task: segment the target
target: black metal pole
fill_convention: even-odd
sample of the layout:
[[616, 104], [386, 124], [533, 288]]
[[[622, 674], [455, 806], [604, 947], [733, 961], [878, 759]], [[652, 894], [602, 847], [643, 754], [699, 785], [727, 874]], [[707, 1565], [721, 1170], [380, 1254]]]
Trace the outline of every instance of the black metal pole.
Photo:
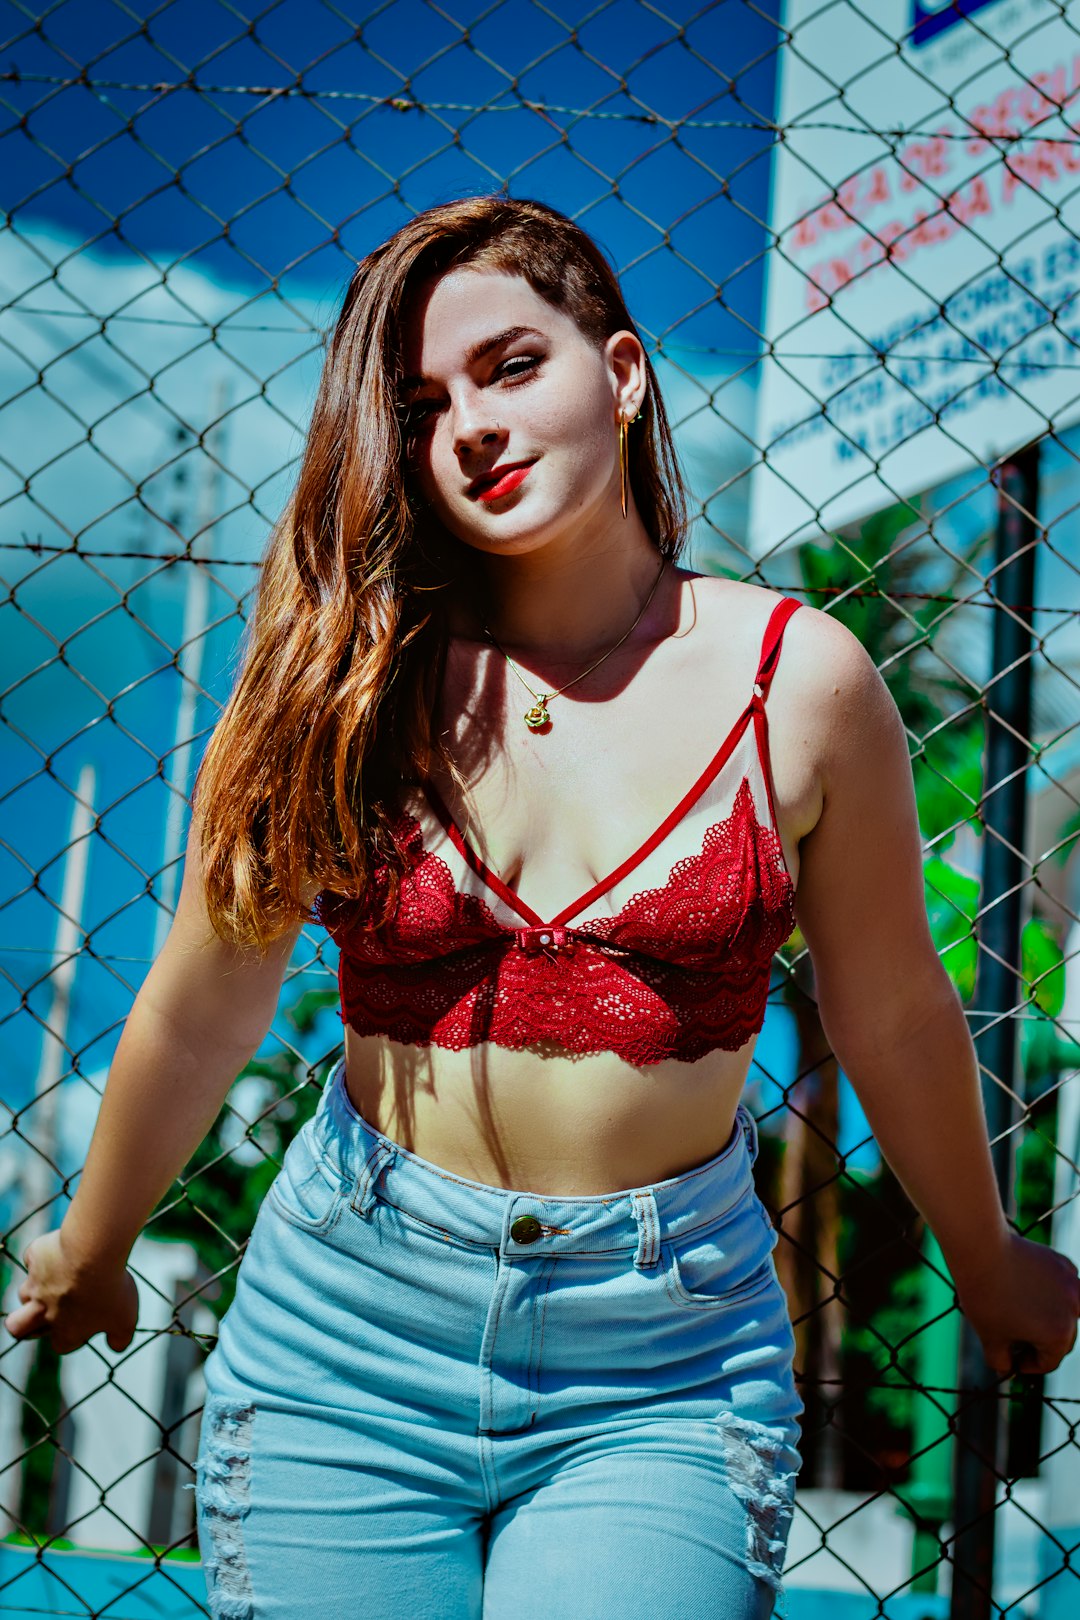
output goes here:
[[[995, 550], [992, 670], [985, 696], [987, 719], [985, 783], [981, 808], [985, 832], [972, 1033], [982, 1073], [982, 1094], [995, 1171], [1004, 1207], [1011, 1210], [1016, 1117], [1017, 1022], [1010, 1014], [1023, 1000], [1019, 941], [1023, 922], [1026, 791], [1031, 723], [1032, 617], [1037, 543], [1038, 444], [1010, 456], [998, 469], [998, 507]], [[989, 1620], [992, 1611], [996, 1488], [1004, 1472], [1007, 1404], [999, 1376], [987, 1367], [977, 1335], [964, 1319], [960, 1339], [955, 1480], [955, 1540], [950, 1620]]]

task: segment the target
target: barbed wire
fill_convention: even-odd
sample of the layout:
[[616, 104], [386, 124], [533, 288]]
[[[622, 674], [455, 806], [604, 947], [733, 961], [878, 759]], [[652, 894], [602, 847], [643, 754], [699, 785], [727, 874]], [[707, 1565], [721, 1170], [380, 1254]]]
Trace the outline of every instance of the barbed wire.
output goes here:
[[[622, 112], [521, 97], [507, 103], [424, 100], [402, 95], [382, 95], [330, 87], [311, 88], [299, 82], [281, 86], [214, 83], [206, 84], [191, 76], [179, 81], [126, 81], [92, 77], [85, 73], [70, 76], [28, 73], [14, 68], [0, 70], [0, 83], [45, 84], [61, 90], [80, 88], [160, 95], [193, 92], [201, 95], [246, 96], [269, 101], [294, 97], [313, 100], [360, 102], [372, 108], [405, 112], [485, 114], [527, 111], [548, 116], [557, 115], [575, 119], [633, 123], [665, 128], [673, 132], [683, 129], [755, 132], [782, 138], [792, 131], [838, 133], [896, 144], [932, 133], [937, 140], [971, 142], [973, 131], [952, 131], [933, 127], [929, 131], [921, 124], [868, 129], [864, 124], [823, 119], [795, 119], [784, 126], [762, 117], [735, 119], [702, 119], [691, 115], [670, 119], [655, 111]], [[1054, 112], [1025, 130], [978, 136], [1002, 150], [1035, 138], [1074, 147], [1080, 139], [1080, 129], [1061, 136], [1037, 135], [1043, 123], [1064, 115], [1066, 107], [1079, 100], [1080, 91], [1054, 106]]]

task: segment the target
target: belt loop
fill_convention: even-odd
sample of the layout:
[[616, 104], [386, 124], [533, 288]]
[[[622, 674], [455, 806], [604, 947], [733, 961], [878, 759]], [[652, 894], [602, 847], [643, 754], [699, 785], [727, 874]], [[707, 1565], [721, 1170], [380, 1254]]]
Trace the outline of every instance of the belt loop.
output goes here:
[[742, 1127], [751, 1164], [756, 1162], [759, 1152], [759, 1139], [758, 1128], [756, 1120], [745, 1105], [741, 1103], [737, 1107], [741, 1118]]
[[383, 1172], [396, 1156], [392, 1146], [384, 1142], [375, 1142], [360, 1173], [351, 1203], [351, 1208], [364, 1219], [368, 1219], [377, 1197], [377, 1184]]
[[634, 1259], [634, 1266], [639, 1269], [656, 1267], [660, 1252], [660, 1224], [655, 1198], [651, 1188], [642, 1192], [635, 1192], [632, 1196], [633, 1211], [638, 1227], [638, 1241]]

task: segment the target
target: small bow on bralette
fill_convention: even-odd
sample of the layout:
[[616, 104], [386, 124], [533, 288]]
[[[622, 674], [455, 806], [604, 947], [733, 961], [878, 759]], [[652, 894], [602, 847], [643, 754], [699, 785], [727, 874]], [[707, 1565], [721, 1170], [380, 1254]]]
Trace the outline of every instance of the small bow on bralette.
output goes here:
[[562, 927], [544, 926], [534, 926], [518, 929], [515, 934], [515, 943], [518, 948], [529, 954], [543, 953], [554, 958], [558, 952], [569, 954], [573, 952], [575, 945], [575, 939], [572, 931]]

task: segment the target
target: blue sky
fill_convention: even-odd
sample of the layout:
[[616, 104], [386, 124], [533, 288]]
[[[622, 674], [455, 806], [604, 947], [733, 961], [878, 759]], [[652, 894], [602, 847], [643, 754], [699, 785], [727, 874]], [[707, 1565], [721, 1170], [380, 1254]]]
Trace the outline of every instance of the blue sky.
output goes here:
[[[764, 7], [733, 0], [663, 9], [630, 0], [558, 10], [516, 0], [463, 12], [456, 27], [441, 7], [405, 0], [360, 11], [292, 0], [265, 8], [251, 25], [234, 7], [196, 0], [153, 8], [83, 0], [53, 8], [32, 32], [20, 7], [0, 6], [4, 67], [21, 78], [2, 87], [14, 118], [0, 148], [4, 206], [15, 224], [40, 216], [108, 246], [265, 284], [331, 294], [358, 257], [416, 209], [454, 194], [499, 188], [539, 196], [581, 219], [623, 267], [629, 300], [650, 332], [686, 343], [750, 348], [744, 322], [758, 323], [765, 207], [778, 29]], [[86, 63], [88, 83], [62, 85]], [[711, 298], [720, 282], [730, 314]]]

